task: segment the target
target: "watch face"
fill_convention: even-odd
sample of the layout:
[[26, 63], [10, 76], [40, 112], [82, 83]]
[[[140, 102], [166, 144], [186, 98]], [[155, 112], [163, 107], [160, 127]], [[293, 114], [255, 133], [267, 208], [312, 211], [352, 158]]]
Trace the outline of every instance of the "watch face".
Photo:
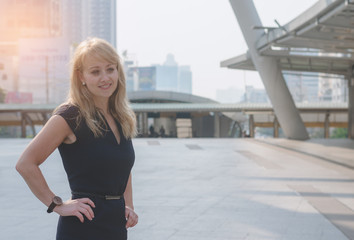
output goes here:
[[57, 196], [56, 195], [53, 199], [53, 202], [57, 205], [61, 205], [63, 203], [61, 198]]

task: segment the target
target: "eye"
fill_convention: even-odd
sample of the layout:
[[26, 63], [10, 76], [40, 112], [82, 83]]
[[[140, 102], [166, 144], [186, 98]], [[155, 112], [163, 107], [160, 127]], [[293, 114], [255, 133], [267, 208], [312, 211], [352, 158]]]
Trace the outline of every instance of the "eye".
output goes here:
[[91, 71], [91, 74], [94, 75], [99, 75], [99, 70], [95, 70]]
[[111, 67], [107, 69], [107, 72], [110, 73], [114, 72], [115, 69], [112, 67]]

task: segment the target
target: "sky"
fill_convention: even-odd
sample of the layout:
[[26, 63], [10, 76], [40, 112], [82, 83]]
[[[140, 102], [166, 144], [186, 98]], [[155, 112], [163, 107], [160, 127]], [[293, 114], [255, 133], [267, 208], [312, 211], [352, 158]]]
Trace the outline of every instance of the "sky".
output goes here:
[[[148, 66], [152, 64], [163, 64], [167, 54], [172, 53], [178, 65], [190, 65], [192, 73], [192, 93], [206, 98], [216, 99], [216, 90], [232, 88], [244, 90], [246, 85], [251, 85], [257, 88], [264, 88], [261, 80], [257, 72], [227, 69], [220, 67], [220, 62], [245, 53], [248, 49], [229, 1], [225, 0], [117, 0], [117, 44], [118, 52], [121, 53], [126, 50], [137, 60], [139, 66]], [[254, 0], [255, 5], [262, 22], [263, 26], [276, 26], [274, 18], [283, 26], [319, 0]]]

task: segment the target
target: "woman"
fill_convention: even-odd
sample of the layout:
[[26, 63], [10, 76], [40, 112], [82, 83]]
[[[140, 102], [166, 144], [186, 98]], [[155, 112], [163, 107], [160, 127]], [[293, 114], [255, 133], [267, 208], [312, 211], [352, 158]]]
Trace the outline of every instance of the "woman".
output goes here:
[[[27, 147], [18, 161], [16, 168], [22, 176], [36, 197], [48, 207], [47, 213], [54, 211], [60, 215], [57, 230], [57, 240], [81, 240], [95, 240], [100, 239], [113, 240], [127, 239], [127, 228], [135, 226], [139, 218], [134, 211], [132, 195], [132, 181], [131, 170], [135, 157], [131, 139], [136, 135], [135, 115], [129, 107], [126, 95], [124, 72], [117, 53], [109, 43], [101, 39], [93, 38], [82, 42], [77, 48], [71, 61], [71, 86], [68, 101], [57, 108], [52, 116], [43, 128]], [[72, 194], [72, 198], [64, 202], [50, 190], [41, 172], [39, 167], [56, 148], [59, 149], [68, 178]]]

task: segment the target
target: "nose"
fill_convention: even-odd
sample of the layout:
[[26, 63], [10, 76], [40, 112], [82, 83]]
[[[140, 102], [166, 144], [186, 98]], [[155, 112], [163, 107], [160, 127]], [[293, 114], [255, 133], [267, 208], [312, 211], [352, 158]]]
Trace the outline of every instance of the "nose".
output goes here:
[[104, 70], [101, 77], [101, 81], [105, 81], [109, 80], [109, 74], [105, 71]]

